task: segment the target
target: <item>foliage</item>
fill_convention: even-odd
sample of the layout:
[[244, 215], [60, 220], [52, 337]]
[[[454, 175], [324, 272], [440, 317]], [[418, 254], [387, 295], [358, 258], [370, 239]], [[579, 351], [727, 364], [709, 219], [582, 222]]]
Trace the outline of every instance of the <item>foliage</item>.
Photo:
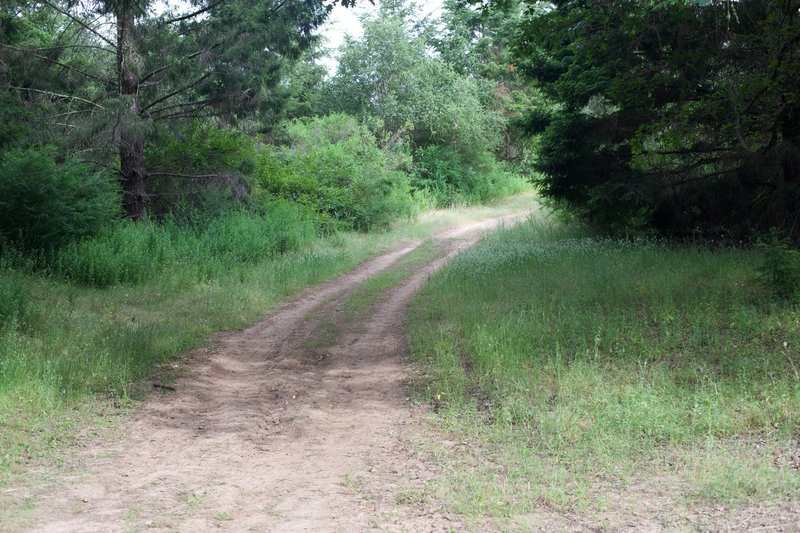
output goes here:
[[796, 89], [800, 57], [794, 53], [800, 29], [797, 1], [748, 0], [740, 2], [679, 0], [670, 2], [617, 0], [598, 6], [589, 3], [562, 1], [548, 3], [531, 0], [514, 42], [517, 64], [557, 106], [536, 115], [530, 130], [543, 133], [537, 167], [544, 175], [538, 183], [541, 193], [575, 212], [585, 220], [605, 227], [650, 226], [672, 234], [702, 234], [746, 236], [753, 230], [763, 231], [772, 226], [797, 231], [797, 207], [800, 203], [800, 119], [800, 98]]
[[49, 250], [61, 246], [70, 241], [92, 235], [119, 217], [118, 189], [106, 173], [93, 170], [88, 166], [72, 160], [57, 164], [55, 152], [51, 149], [41, 149], [11, 150], [5, 153], [0, 161], [0, 236], [23, 250]]
[[514, 0], [493, 3], [493, 10], [482, 10], [463, 0], [445, 0], [439, 30], [429, 38], [430, 44], [439, 54], [443, 61], [461, 75], [480, 80], [486, 91], [493, 92], [491, 100], [487, 102], [493, 111], [502, 115], [505, 120], [505, 125], [498, 157], [503, 160], [519, 164], [532, 154], [531, 140], [525, 136], [525, 119], [530, 109], [542, 105], [543, 99], [539, 91], [531, 81], [519, 72], [511, 48], [519, 24], [523, 15], [522, 1]]
[[432, 196], [437, 205], [443, 206], [487, 200], [521, 192], [527, 188], [525, 180], [509, 171], [504, 164], [497, 162], [493, 156], [485, 152], [474, 153], [468, 156], [446, 146], [431, 145], [427, 147], [417, 149], [415, 153], [415, 164], [416, 172], [412, 182], [415, 188], [423, 191]]
[[[643, 481], [644, 472], [661, 482], [665, 468], [682, 478], [687, 496], [707, 495], [728, 499], [771, 498], [795, 493], [800, 484], [798, 471], [774, 458], [791, 457], [800, 413], [800, 380], [798, 376], [799, 316], [791, 306], [777, 306], [760, 298], [761, 291], [752, 281], [756, 268], [756, 252], [736, 249], [711, 250], [647, 239], [627, 240], [587, 236], [584, 232], [536, 221], [494, 234], [453, 260], [423, 289], [411, 309], [411, 354], [424, 365], [427, 377], [422, 393], [442, 409], [441, 416], [455, 428], [488, 437], [487, 446], [498, 463], [482, 486], [508, 503], [500, 512], [515, 515], [530, 511], [537, 501], [570, 506], [580, 504], [595, 482], [611, 479]], [[479, 495], [471, 494], [464, 506], [479, 505]], [[759, 449], [749, 444], [752, 435], [759, 435]], [[506, 473], [499, 483], [496, 472]]]
[[43, 115], [48, 112], [49, 131], [62, 138], [65, 145], [92, 153], [92, 159], [118, 166], [124, 192], [122, 199], [128, 217], [143, 217], [148, 202], [147, 175], [143, 154], [161, 124], [211, 117], [233, 123], [249, 116], [273, 117], [289, 94], [278, 88], [288, 68], [315, 40], [313, 32], [324, 20], [331, 6], [321, 0], [261, 1], [235, 0], [169, 4], [158, 8], [148, 0], [125, 1], [99, 0], [78, 3], [58, 1], [35, 4], [13, 2], [13, 16], [3, 18], [0, 46], [0, 81], [10, 96], [28, 100]]
[[433, 145], [446, 146], [463, 154], [491, 151], [499, 147], [505, 119], [489, 105], [494, 97], [493, 86], [458, 73], [446, 63], [428, 53], [424, 26], [420, 29], [412, 17], [401, 10], [384, 9], [375, 18], [364, 20], [364, 35], [360, 40], [347, 42], [342, 49], [337, 74], [330, 82], [329, 107], [358, 117], [368, 124], [373, 124], [384, 143], [392, 143], [409, 136], [414, 147]]
[[292, 122], [285, 124], [284, 133], [287, 143], [275, 150], [265, 150], [261, 158], [258, 174], [259, 184], [266, 191], [310, 208], [320, 215], [322, 224], [328, 230], [339, 228], [352, 228], [362, 230], [384, 227], [396, 219], [410, 216], [415, 213], [415, 204], [410, 194], [408, 172], [411, 159], [402, 151], [392, 152], [380, 149], [374, 135], [352, 117], [339, 114]]
[[250, 188], [249, 177], [255, 170], [256, 143], [253, 137], [236, 130], [201, 121], [196, 121], [178, 128], [162, 126], [155, 130], [153, 142], [145, 151], [145, 163], [149, 171], [148, 187], [152, 201], [149, 209], [158, 217], [169, 213], [205, 210], [209, 216], [219, 215], [227, 207], [236, 209], [249, 199]]
[[770, 241], [758, 243], [763, 256], [762, 262], [759, 268], [758, 279], [768, 290], [780, 297], [790, 299], [800, 295], [800, 250], [791, 248], [791, 243], [788, 237], [781, 237], [777, 230], [773, 229]]

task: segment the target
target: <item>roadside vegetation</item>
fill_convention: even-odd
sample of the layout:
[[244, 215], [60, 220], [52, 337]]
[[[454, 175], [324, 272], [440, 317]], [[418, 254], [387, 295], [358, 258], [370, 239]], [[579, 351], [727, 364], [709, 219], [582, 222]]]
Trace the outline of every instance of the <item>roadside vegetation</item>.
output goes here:
[[743, 502], [794, 499], [800, 489], [797, 431], [800, 426], [800, 316], [797, 298], [782, 298], [763, 277], [764, 257], [751, 249], [727, 246], [710, 249], [705, 243], [676, 243], [653, 238], [608, 238], [536, 217], [520, 227], [498, 231], [452, 261], [419, 294], [410, 313], [412, 355], [426, 374], [417, 392], [435, 405], [448, 431], [478, 443], [479, 452], [444, 453], [441, 459], [453, 467], [442, 489], [453, 508], [469, 516], [521, 516], [544, 504], [560, 509], [596, 510], [621, 493], [641, 490], [687, 501]]

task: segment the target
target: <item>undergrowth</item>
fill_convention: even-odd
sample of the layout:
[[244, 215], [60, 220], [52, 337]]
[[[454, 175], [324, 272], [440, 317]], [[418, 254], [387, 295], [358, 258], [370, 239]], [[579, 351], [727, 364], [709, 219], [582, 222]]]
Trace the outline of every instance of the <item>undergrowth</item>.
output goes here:
[[656, 479], [675, 484], [681, 497], [736, 501], [796, 496], [800, 483], [797, 460], [800, 437], [800, 315], [796, 304], [774, 300], [758, 281], [759, 252], [741, 249], [710, 250], [695, 246], [677, 246], [658, 241], [597, 238], [535, 220], [514, 229], [499, 231], [453, 261], [422, 290], [411, 310], [412, 356], [423, 365], [427, 378], [419, 391], [441, 408], [440, 415], [453, 431], [484, 439], [490, 462], [453, 468], [448, 489], [453, 506], [467, 514], [513, 515], [530, 511], [539, 502], [578, 508], [596, 500], [601, 487]]

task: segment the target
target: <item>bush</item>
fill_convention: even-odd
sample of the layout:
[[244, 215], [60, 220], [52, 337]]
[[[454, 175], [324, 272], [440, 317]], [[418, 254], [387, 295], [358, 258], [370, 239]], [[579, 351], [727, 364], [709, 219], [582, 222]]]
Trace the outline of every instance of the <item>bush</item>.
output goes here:
[[792, 249], [789, 238], [781, 237], [774, 228], [771, 233], [771, 241], [759, 243], [759, 247], [763, 255], [763, 261], [759, 268], [758, 279], [770, 292], [782, 298], [790, 299], [797, 296], [800, 291], [800, 250]]
[[79, 242], [71, 243], [63, 248], [54, 259], [53, 268], [61, 276], [71, 281], [94, 286], [103, 287], [118, 283], [140, 283], [155, 277], [169, 263], [177, 263], [178, 256], [175, 243], [171, 237], [176, 236], [177, 232], [153, 222], [143, 222], [135, 223], [123, 221], [92, 238]]
[[[192, 209], [220, 215], [231, 206], [241, 207], [241, 203], [249, 198], [250, 188], [247, 177], [254, 171], [255, 151], [254, 138], [241, 132], [201, 122], [195, 122], [181, 127], [158, 127], [154, 141], [149, 143], [145, 155], [145, 165], [152, 169], [168, 169], [173, 175], [163, 175], [153, 171], [147, 187], [152, 196], [150, 208], [158, 216], [184, 209], [189, 205]], [[187, 176], [202, 175], [209, 176], [201, 181]]]
[[7, 151], [0, 162], [0, 235], [19, 248], [27, 251], [55, 249], [69, 242], [93, 235], [120, 216], [120, 200], [118, 188], [107, 174], [95, 172], [85, 165], [73, 161], [57, 164], [51, 149], [28, 149]]
[[525, 180], [506, 169], [503, 163], [497, 162], [493, 155], [486, 151], [478, 152], [466, 155], [446, 146], [434, 145], [417, 149], [415, 153], [416, 175], [413, 184], [416, 189], [424, 191], [432, 195], [440, 207], [461, 203], [469, 203], [497, 198], [521, 192], [527, 188]]
[[352, 117], [339, 114], [288, 123], [284, 127], [287, 145], [274, 150], [264, 152], [260, 158], [258, 174], [259, 184], [268, 192], [308, 207], [319, 214], [323, 227], [329, 230], [348, 229], [368, 230], [385, 226], [396, 219], [410, 216], [416, 212], [416, 205], [410, 193], [409, 173], [410, 159], [404, 152], [391, 153], [380, 148], [374, 135]]

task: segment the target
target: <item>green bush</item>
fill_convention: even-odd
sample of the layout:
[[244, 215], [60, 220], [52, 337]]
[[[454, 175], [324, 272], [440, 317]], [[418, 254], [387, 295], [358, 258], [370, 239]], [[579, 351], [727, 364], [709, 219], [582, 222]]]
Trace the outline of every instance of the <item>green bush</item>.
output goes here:
[[432, 145], [427, 147], [417, 149], [415, 153], [416, 174], [413, 182], [413, 186], [432, 195], [438, 205], [443, 206], [487, 200], [521, 192], [527, 188], [525, 180], [506, 169], [503, 163], [497, 162], [493, 155], [487, 151], [481, 151], [466, 155], [447, 146]]
[[771, 241], [759, 243], [759, 247], [764, 257], [758, 271], [758, 279], [770, 292], [782, 298], [790, 299], [797, 296], [800, 291], [800, 250], [791, 248], [790, 239], [780, 236], [776, 229], [772, 229]]
[[352, 117], [339, 114], [288, 123], [284, 127], [287, 144], [275, 150], [265, 150], [260, 159], [257, 173], [260, 186], [268, 192], [308, 207], [319, 214], [323, 227], [330, 230], [351, 228], [361, 230], [384, 227], [392, 221], [415, 214], [417, 206], [411, 194], [409, 175], [410, 158], [403, 152], [393, 153], [380, 149], [374, 135]]
[[26, 251], [54, 249], [72, 241], [93, 235], [120, 216], [120, 201], [118, 188], [106, 174], [94, 171], [87, 166], [73, 161], [57, 164], [52, 150], [46, 148], [41, 150], [32, 149], [7, 151], [0, 161], [0, 235], [18, 247]]
[[[183, 211], [188, 207], [192, 210], [202, 212], [202, 216], [219, 215], [234, 208], [240, 208], [243, 201], [248, 199], [249, 193], [248, 176], [253, 172], [256, 152], [254, 138], [239, 131], [218, 127], [201, 121], [185, 125], [172, 125], [158, 128], [152, 143], [148, 145], [145, 155], [145, 165], [152, 169], [168, 169], [171, 175], [163, 175], [154, 170], [149, 180], [148, 189], [152, 195], [150, 209], [158, 215]], [[202, 180], [181, 176], [193, 176], [198, 175], [210, 176]]]

